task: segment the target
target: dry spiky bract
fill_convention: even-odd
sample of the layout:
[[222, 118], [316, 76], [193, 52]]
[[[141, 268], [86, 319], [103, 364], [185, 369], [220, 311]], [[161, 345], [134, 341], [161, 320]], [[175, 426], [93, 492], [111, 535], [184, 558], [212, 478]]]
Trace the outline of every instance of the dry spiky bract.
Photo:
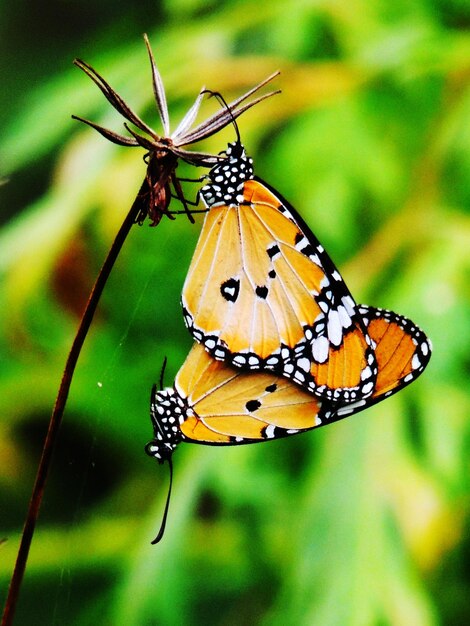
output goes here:
[[[137, 220], [141, 224], [148, 215], [152, 221], [152, 225], [157, 225], [163, 214], [172, 217], [168, 209], [171, 198], [171, 184], [184, 206], [188, 217], [192, 220], [179, 183], [174, 173], [179, 159], [198, 166], [213, 166], [220, 157], [216, 155], [186, 149], [185, 147], [194, 144], [215, 134], [235, 120], [240, 115], [263, 100], [279, 92], [273, 91], [247, 102], [250, 97], [277, 76], [279, 72], [273, 73], [240, 97], [223, 107], [204, 121], [193, 127], [204, 95], [209, 92], [202, 88], [195, 101], [181, 121], [174, 132], [170, 131], [169, 115], [164, 87], [147, 36], [144, 35], [151, 66], [153, 87], [156, 104], [164, 134], [159, 135], [139, 117], [101, 76], [90, 65], [78, 59], [73, 62], [88, 75], [99, 88], [114, 108], [128, 121], [123, 124], [131, 136], [124, 136], [90, 121], [77, 116], [72, 117], [89, 125], [110, 141], [119, 145], [133, 147], [140, 146], [147, 150], [146, 160], [148, 165], [146, 177], [139, 195], [142, 200], [142, 207]], [[127, 122], [136, 127], [142, 134], [132, 129]]]

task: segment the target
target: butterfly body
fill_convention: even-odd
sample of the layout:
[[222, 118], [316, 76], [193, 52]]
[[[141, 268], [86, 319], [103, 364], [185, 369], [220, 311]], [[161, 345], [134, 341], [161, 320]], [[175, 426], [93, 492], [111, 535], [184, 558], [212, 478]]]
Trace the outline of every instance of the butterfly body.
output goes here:
[[377, 371], [376, 361], [369, 337], [353, 299], [338, 271], [316, 238], [294, 209], [270, 186], [253, 176], [252, 159], [246, 156], [243, 146], [239, 142], [229, 145], [225, 160], [215, 166], [209, 174], [209, 182], [199, 193], [209, 210], [183, 287], [182, 301], [185, 323], [195, 339], [203, 344], [213, 357], [246, 370], [268, 370], [291, 379], [322, 398], [349, 402], [370, 396], [373, 392]]
[[151, 415], [155, 438], [146, 446], [147, 453], [162, 462], [170, 458], [173, 451], [181, 441], [212, 445], [236, 445], [266, 441], [296, 434], [342, 419], [367, 408], [405, 387], [420, 375], [430, 359], [431, 345], [424, 333], [410, 320], [393, 312], [362, 305], [358, 310], [370, 334], [378, 365], [378, 374], [375, 388], [372, 396], [349, 403], [338, 403], [320, 399], [286, 378], [268, 371], [256, 372], [244, 371], [211, 357], [201, 344], [195, 344], [177, 375], [174, 386], [160, 391], [153, 388], [151, 398]]

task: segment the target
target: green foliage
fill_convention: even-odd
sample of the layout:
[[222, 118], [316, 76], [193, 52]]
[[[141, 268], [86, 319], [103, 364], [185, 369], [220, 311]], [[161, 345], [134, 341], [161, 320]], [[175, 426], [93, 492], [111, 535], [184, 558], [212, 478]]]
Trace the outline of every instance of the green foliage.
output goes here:
[[[179, 294], [199, 231], [182, 216], [153, 228], [134, 227], [111, 276], [77, 368], [18, 607], [17, 624], [109, 624], [114, 626], [267, 624], [358, 626], [468, 624], [469, 483], [468, 369], [470, 338], [470, 162], [469, 13], [467, 4], [457, 0], [280, 2], [175, 0], [127, 7], [122, 15], [110, 18], [110, 7], [94, 8], [95, 24], [81, 16], [83, 29], [65, 29], [61, 47], [44, 22], [13, 61], [2, 95], [2, 230], [0, 234], [0, 395], [2, 402], [0, 429], [0, 539], [1, 598], [6, 592], [48, 418], [79, 315], [107, 250], [140, 185], [145, 168], [138, 151], [117, 147], [70, 119], [72, 112], [122, 133], [122, 122], [90, 81], [67, 63], [74, 54], [91, 63], [152, 126], [156, 126], [149, 69], [140, 30], [147, 30], [166, 86], [172, 120], [178, 121], [203, 84], [231, 99], [278, 67], [283, 72], [277, 82], [283, 93], [242, 116], [239, 124], [244, 143], [255, 160], [256, 171], [295, 205], [339, 265], [357, 301], [399, 310], [424, 328], [434, 342], [434, 354], [426, 373], [409, 389], [352, 419], [288, 440], [229, 449], [182, 445], [175, 455], [175, 481], [167, 531], [161, 545], [149, 546], [160, 522], [168, 479], [167, 468], [154, 465], [142, 452], [152, 433], [147, 409], [150, 386], [158, 379], [164, 354], [168, 356], [167, 383], [171, 382], [192, 343], [180, 317]], [[11, 30], [3, 26], [2, 46], [17, 49], [16, 33], [11, 1], [3, 9]], [[209, 152], [219, 152], [234, 133], [229, 129], [203, 146]], [[181, 166], [181, 175], [197, 177], [203, 173]], [[198, 186], [187, 183], [186, 193], [194, 198]]]

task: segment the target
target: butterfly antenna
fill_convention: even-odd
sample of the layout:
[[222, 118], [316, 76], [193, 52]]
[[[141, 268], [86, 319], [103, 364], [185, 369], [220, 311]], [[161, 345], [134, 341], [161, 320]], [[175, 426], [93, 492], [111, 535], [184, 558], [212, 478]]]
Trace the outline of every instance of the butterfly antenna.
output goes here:
[[164, 387], [164, 376], [167, 363], [167, 358], [165, 355], [163, 362], [160, 375], [159, 383], [159, 387], [160, 391], [162, 391]]
[[225, 99], [220, 92], [216, 92], [206, 89], [202, 92], [209, 94], [209, 97], [215, 97], [219, 102], [222, 105], [226, 108], [229, 116], [231, 117], [233, 126], [234, 126], [237, 138], [237, 143], [241, 145], [241, 139], [239, 129], [235, 118], [232, 111], [229, 106]]
[[171, 456], [168, 460], [170, 469], [170, 481], [169, 486], [166, 503], [160, 528], [158, 533], [155, 539], [150, 543], [153, 545], [159, 543], [163, 536], [165, 531], [166, 524], [168, 513], [173, 481], [173, 466]]

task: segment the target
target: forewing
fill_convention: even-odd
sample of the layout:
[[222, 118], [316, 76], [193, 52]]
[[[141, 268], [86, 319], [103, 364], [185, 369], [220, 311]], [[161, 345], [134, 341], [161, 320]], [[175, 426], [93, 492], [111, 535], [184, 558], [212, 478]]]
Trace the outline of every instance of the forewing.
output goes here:
[[314, 236], [302, 222], [303, 231], [297, 222], [301, 219], [260, 180], [249, 180], [244, 183], [242, 204], [212, 207], [207, 214], [183, 290], [182, 300], [186, 324], [196, 340], [201, 342], [214, 357], [248, 369], [267, 369], [292, 379], [319, 396], [337, 400], [351, 400], [372, 394], [376, 368], [367, 333], [351, 296], [343, 280]]
[[[319, 400], [288, 380], [266, 372], [253, 373], [240, 371], [210, 357], [200, 344], [195, 344], [178, 377], [178, 385], [180, 393], [187, 393], [189, 411], [186, 418], [180, 427], [185, 438], [194, 441], [210, 443], [247, 443], [285, 436], [313, 428], [321, 423], [321, 404]], [[194, 388], [183, 389], [181, 382], [189, 379], [184, 372], [186, 365], [191, 368], [196, 361], [201, 365], [200, 370], [201, 375], [193, 378]], [[201, 393], [201, 379], [205, 379], [204, 393]]]

